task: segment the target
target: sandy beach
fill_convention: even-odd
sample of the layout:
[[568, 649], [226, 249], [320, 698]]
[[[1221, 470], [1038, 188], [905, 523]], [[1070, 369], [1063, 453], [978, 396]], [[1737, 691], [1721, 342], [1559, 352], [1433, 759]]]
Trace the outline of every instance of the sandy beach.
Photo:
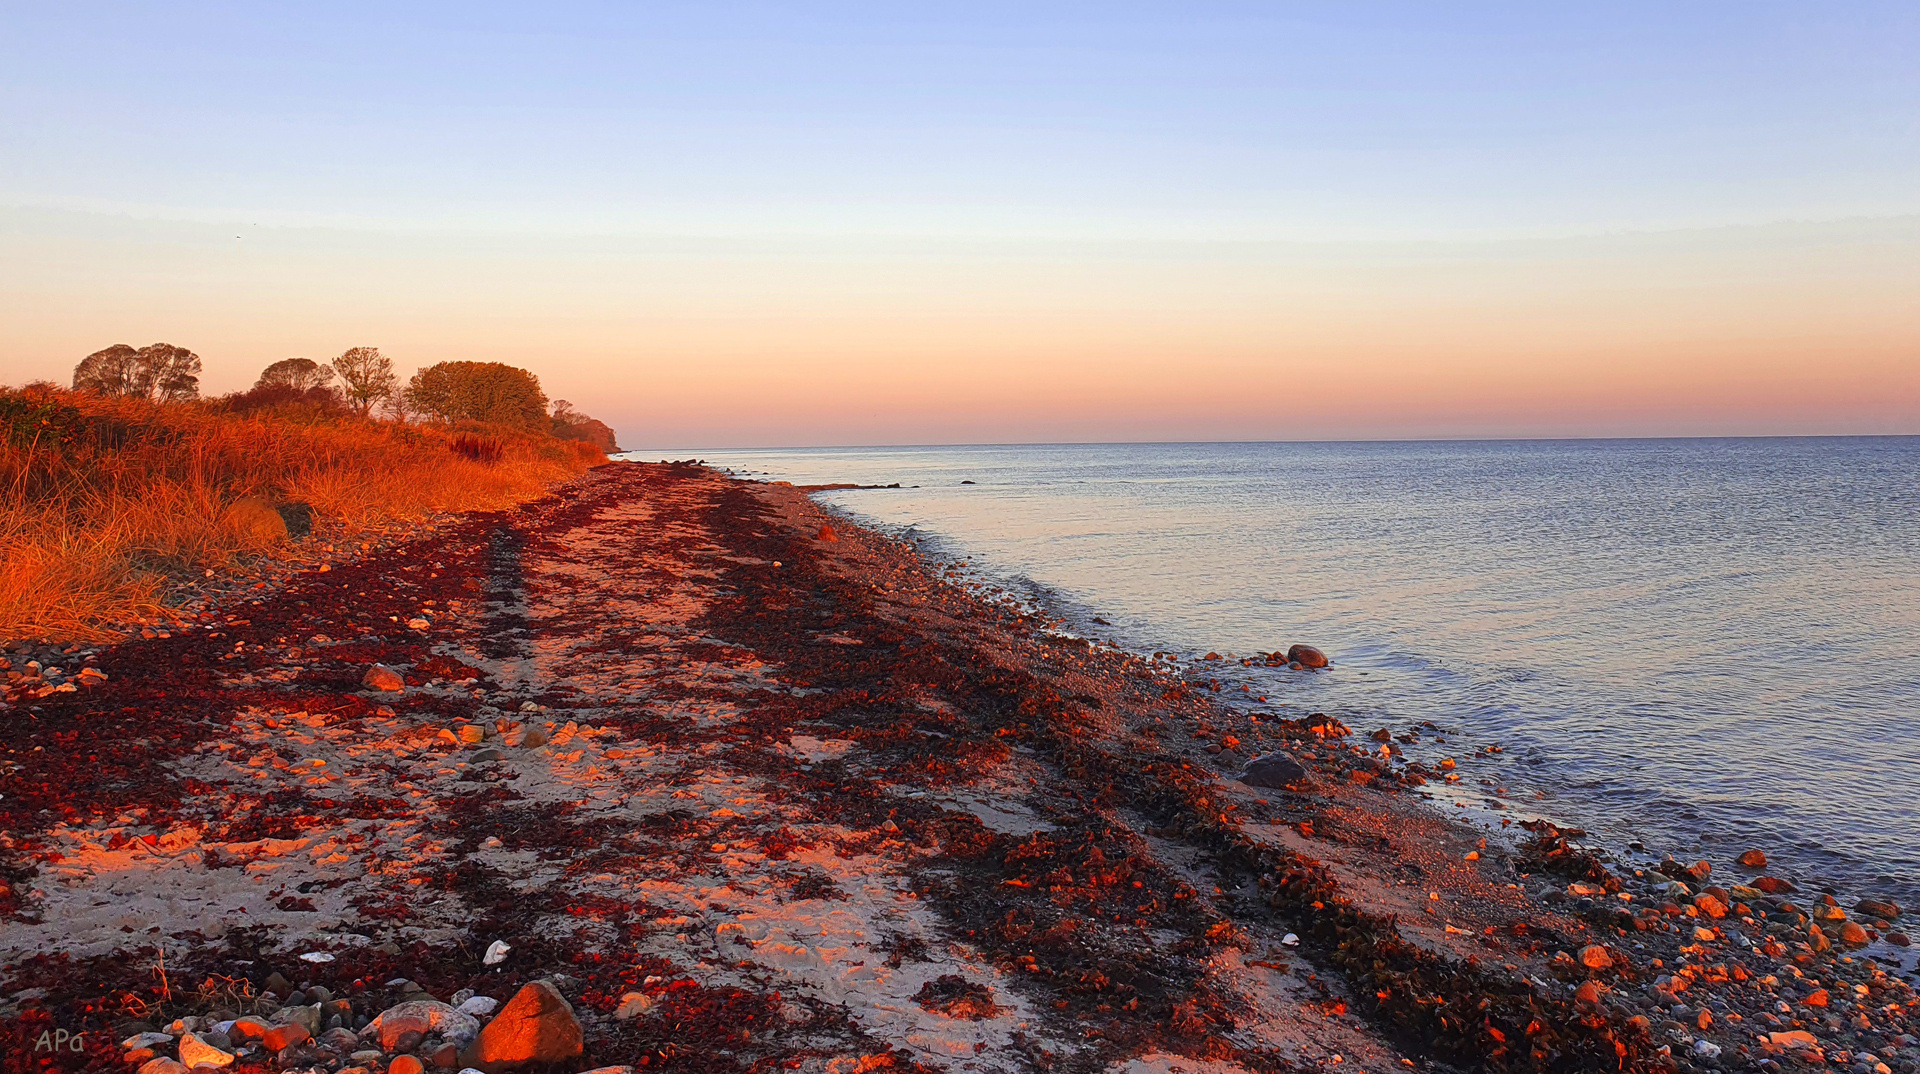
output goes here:
[[[1416, 791], [1452, 773], [1388, 763], [1406, 729], [1346, 728], [1331, 716], [1282, 721], [1235, 709], [1201, 662], [1160, 661], [1054, 631], [1044, 617], [961, 584], [954, 566], [823, 512], [800, 487], [734, 480], [696, 464], [609, 463], [521, 510], [466, 516], [434, 534], [250, 591], [179, 630], [97, 651], [67, 692], [10, 687], [0, 818], [0, 1042], [7, 1070], [134, 1070], [207, 1038], [237, 1071], [468, 1067], [472, 1033], [535, 981], [563, 996], [580, 1033], [578, 1054], [520, 1064], [530, 1069], [1093, 1071], [1835, 1069], [1914, 1074], [1916, 999], [1863, 949], [1901, 939], [1900, 907], [1840, 902], [1687, 861], [1664, 873], [1618, 868], [1551, 826], [1459, 821]], [[408, 1001], [454, 1010], [407, 1041], [390, 1039], [371, 1019]], [[1249, 761], [1281, 751], [1306, 768], [1285, 787], [1243, 782]], [[245, 1017], [306, 1029], [279, 1049], [244, 1040]]]

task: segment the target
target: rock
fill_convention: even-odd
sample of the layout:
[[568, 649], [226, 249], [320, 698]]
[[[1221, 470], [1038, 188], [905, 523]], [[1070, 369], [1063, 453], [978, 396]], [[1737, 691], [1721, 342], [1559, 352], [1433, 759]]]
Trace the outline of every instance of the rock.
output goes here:
[[551, 984], [536, 981], [523, 987], [460, 1055], [460, 1062], [490, 1074], [528, 1063], [551, 1063], [579, 1056], [583, 1050], [583, 1033], [569, 1003]]
[[1911, 945], [1911, 940], [1909, 936], [1900, 932], [1889, 932], [1884, 937], [1885, 941], [1893, 946], [1906, 947]]
[[462, 725], [455, 729], [456, 736], [460, 743], [470, 746], [480, 744], [486, 737], [486, 730], [482, 725], [468, 723]]
[[646, 1012], [652, 1005], [652, 999], [644, 993], [630, 992], [622, 995], [620, 1003], [612, 1015], [616, 1020], [625, 1021], [631, 1020]]
[[1728, 906], [1712, 895], [1704, 893], [1695, 898], [1694, 904], [1698, 911], [1713, 919], [1724, 918], [1729, 911]]
[[1767, 855], [1759, 849], [1750, 849], [1739, 856], [1737, 863], [1743, 867], [1756, 870], [1763, 869], [1768, 865]]
[[350, 1029], [336, 1028], [326, 1030], [319, 1038], [320, 1044], [336, 1051], [348, 1051], [358, 1044], [358, 1035]]
[[580, 1074], [635, 1074], [635, 1068], [627, 1065], [619, 1065], [594, 1068]]
[[1706, 1039], [1699, 1039], [1694, 1042], [1693, 1049], [1694, 1055], [1707, 1059], [1716, 1059], [1722, 1054], [1722, 1047]]
[[1869, 943], [1869, 937], [1865, 929], [1858, 923], [1849, 921], [1842, 925], [1839, 934], [1840, 941], [1843, 945], [1851, 947], [1863, 947]]
[[830, 524], [823, 524], [818, 532], [817, 539], [821, 542], [838, 542], [837, 534]]
[[318, 1034], [321, 1030], [324, 1018], [321, 1005], [316, 1003], [284, 1008], [276, 1014], [281, 1024], [296, 1024], [304, 1028], [310, 1036]]
[[1598, 945], [1589, 945], [1579, 950], [1579, 962], [1590, 970], [1608, 970], [1613, 964], [1612, 957], [1605, 947]]
[[368, 668], [362, 679], [362, 685], [370, 689], [389, 692], [399, 692], [405, 688], [404, 678], [395, 670], [383, 664], [376, 663]]
[[178, 1049], [180, 1063], [189, 1069], [199, 1066], [209, 1066], [222, 1067], [232, 1064], [236, 1058], [234, 1054], [216, 1047], [204, 1041], [192, 1033], [187, 1033], [181, 1038]]
[[1901, 915], [1901, 907], [1889, 900], [1863, 899], [1855, 905], [1855, 912], [1891, 921]]
[[243, 497], [228, 507], [221, 517], [221, 525], [250, 543], [265, 544], [284, 542], [290, 537], [289, 527], [278, 511], [264, 500], [254, 497]]
[[434, 1067], [442, 1069], [450, 1069], [459, 1064], [459, 1048], [452, 1044], [446, 1044], [437, 1049], [428, 1056], [428, 1060]]
[[1251, 786], [1281, 789], [1289, 785], [1306, 782], [1310, 778], [1307, 770], [1290, 755], [1281, 750], [1261, 755], [1249, 762], [1240, 778], [1241, 782]]
[[425, 1035], [433, 1032], [450, 1041], [456, 1041], [463, 1046], [476, 1038], [480, 1031], [479, 1020], [444, 1003], [432, 1000], [417, 1000], [400, 1003], [377, 1016], [362, 1035], [376, 1035], [383, 1049], [390, 1052], [400, 1050], [395, 1046], [402, 1033], [415, 1032]]
[[1579, 986], [1575, 993], [1576, 1002], [1586, 1006], [1595, 1007], [1599, 1005], [1604, 991], [1603, 987], [1596, 981], [1588, 981]]
[[498, 1001], [488, 996], [471, 995], [461, 998], [458, 992], [455, 997], [461, 999], [456, 1008], [464, 1013], [479, 1017], [483, 1017], [492, 1013], [498, 1007]]
[[1301, 644], [1294, 644], [1287, 651], [1287, 659], [1290, 664], [1298, 664], [1306, 668], [1323, 668], [1328, 666], [1329, 662], [1324, 652], [1312, 646]]
[[1817, 923], [1809, 923], [1807, 927], [1808, 943], [1815, 952], [1823, 952], [1831, 948], [1831, 944], [1824, 932]]
[[282, 997], [289, 996], [293, 990], [293, 984], [277, 971], [270, 974], [263, 983], [263, 989], [274, 993]]
[[548, 741], [548, 737], [544, 731], [539, 729], [529, 729], [525, 733], [520, 744], [523, 748], [532, 749], [545, 745]]
[[477, 764], [500, 761], [504, 759], [504, 754], [497, 748], [487, 748], [475, 752], [469, 759], [469, 764]]
[[262, 1046], [275, 1052], [304, 1043], [314, 1038], [307, 1026], [299, 1022], [292, 1022], [272, 1027], [261, 1039]]
[[149, 1048], [162, 1044], [171, 1044], [174, 1038], [169, 1034], [152, 1031], [142, 1031], [121, 1041], [122, 1046], [130, 1049]]
[[234, 1019], [226, 1030], [229, 1041], [243, 1043], [261, 1040], [273, 1026], [261, 1017], [249, 1016]]
[[1702, 860], [1684, 869], [1685, 876], [1697, 885], [1705, 884], [1712, 872], [1712, 866], [1710, 862]]
[[137, 1074], [188, 1074], [188, 1067], [170, 1058], [160, 1057], [148, 1060], [139, 1067]]
[[1803, 1030], [1771, 1032], [1767, 1035], [1770, 1043], [1779, 1048], [1794, 1050], [1810, 1050], [1818, 1047], [1818, 1041], [1811, 1033]]
[[420, 1059], [411, 1055], [401, 1055], [394, 1058], [387, 1068], [387, 1074], [423, 1074], [425, 1067]]
[[1754, 879], [1751, 886], [1764, 893], [1769, 894], [1793, 893], [1798, 891], [1797, 887], [1790, 882], [1780, 878], [1769, 876], [1761, 876]]

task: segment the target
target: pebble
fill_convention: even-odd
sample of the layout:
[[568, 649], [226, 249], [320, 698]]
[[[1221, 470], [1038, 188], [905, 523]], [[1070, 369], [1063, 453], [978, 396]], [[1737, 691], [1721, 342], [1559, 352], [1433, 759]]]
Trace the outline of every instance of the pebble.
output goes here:
[[644, 993], [628, 992], [621, 997], [620, 1003], [612, 1015], [615, 1019], [621, 1021], [631, 1020], [646, 1012], [652, 1005], [652, 999]]
[[368, 668], [363, 676], [362, 685], [370, 689], [387, 692], [398, 692], [403, 690], [405, 685], [403, 677], [395, 670], [383, 664], [376, 663]]
[[188, 1074], [188, 1067], [173, 1059], [164, 1057], [158, 1057], [148, 1060], [139, 1067], [138, 1074]]
[[401, 1055], [394, 1058], [388, 1067], [387, 1074], [423, 1074], [425, 1068], [423, 1062], [417, 1057], [410, 1055]]
[[1768, 865], [1768, 859], [1765, 853], [1758, 849], [1750, 849], [1739, 856], [1737, 863], [1743, 867], [1756, 870], [1763, 869]]
[[1583, 966], [1595, 970], [1605, 970], [1611, 967], [1613, 963], [1612, 957], [1604, 946], [1597, 945], [1588, 945], [1579, 951], [1579, 960]]
[[192, 1033], [186, 1033], [180, 1040], [178, 1051], [180, 1063], [188, 1068], [203, 1066], [223, 1067], [234, 1062], [235, 1055], [203, 1040]]
[[456, 1006], [459, 1011], [478, 1017], [490, 1014], [498, 1007], [498, 1001], [490, 997], [470, 994], [463, 998], [457, 992], [454, 997], [459, 1001]]

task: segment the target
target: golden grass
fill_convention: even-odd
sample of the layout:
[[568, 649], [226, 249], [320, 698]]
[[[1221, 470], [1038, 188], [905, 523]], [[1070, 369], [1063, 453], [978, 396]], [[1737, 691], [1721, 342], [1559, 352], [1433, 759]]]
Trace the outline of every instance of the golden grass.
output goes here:
[[580, 442], [484, 430], [480, 438], [499, 445], [498, 461], [489, 463], [451, 450], [452, 430], [323, 415], [308, 410], [238, 416], [204, 403], [161, 404], [39, 388], [0, 394], [0, 639], [109, 640], [116, 626], [165, 616], [169, 583], [209, 569], [231, 569], [274, 547], [222, 517], [242, 497], [309, 504], [329, 536], [349, 536], [417, 521], [439, 513], [500, 508], [528, 500], [605, 458]]

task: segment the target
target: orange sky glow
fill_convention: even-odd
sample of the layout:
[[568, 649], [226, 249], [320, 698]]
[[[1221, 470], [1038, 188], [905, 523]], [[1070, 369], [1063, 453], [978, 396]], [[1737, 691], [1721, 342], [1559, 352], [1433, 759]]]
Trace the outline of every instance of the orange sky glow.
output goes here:
[[445, 359], [501, 360], [536, 370], [550, 393], [612, 423], [628, 446], [684, 449], [815, 444], [1920, 432], [1920, 217], [1505, 240], [1402, 242], [1073, 241], [846, 238], [531, 237], [142, 220], [109, 214], [21, 209], [1, 211], [0, 381], [64, 380], [80, 356], [112, 343], [179, 342], [203, 355], [207, 392], [243, 389], [262, 366], [286, 356], [327, 357], [355, 344], [381, 346], [402, 372]]

